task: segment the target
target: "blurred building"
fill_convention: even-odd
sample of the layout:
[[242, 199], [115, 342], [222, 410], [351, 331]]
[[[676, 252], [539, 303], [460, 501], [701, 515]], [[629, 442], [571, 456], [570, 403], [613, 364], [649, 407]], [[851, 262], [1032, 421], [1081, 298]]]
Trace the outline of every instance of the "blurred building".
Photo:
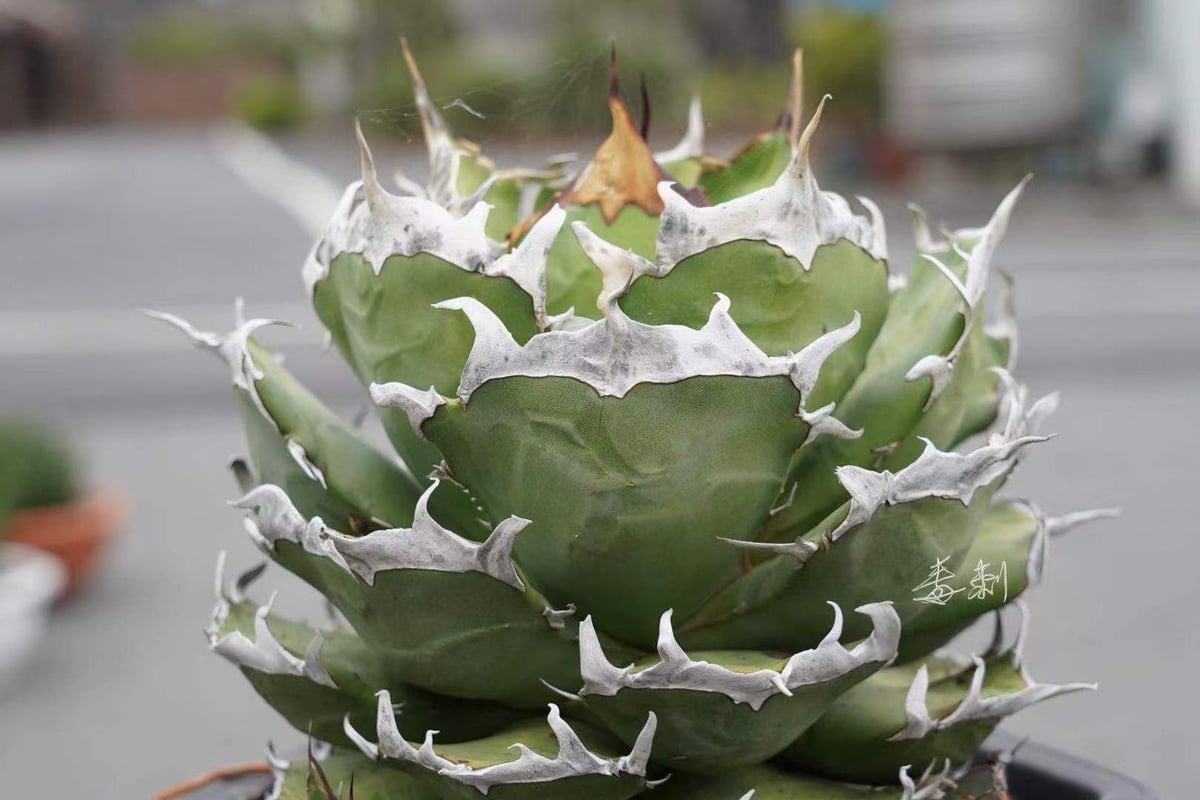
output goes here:
[[78, 16], [69, 9], [46, 0], [0, 0], [0, 130], [76, 122], [93, 118], [96, 112], [94, 87], [90, 79], [90, 50]]

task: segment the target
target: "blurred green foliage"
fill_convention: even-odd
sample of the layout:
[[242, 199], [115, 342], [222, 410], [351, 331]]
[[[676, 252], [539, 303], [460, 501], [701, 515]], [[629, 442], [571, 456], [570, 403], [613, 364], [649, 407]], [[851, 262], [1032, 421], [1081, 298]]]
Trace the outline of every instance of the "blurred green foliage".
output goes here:
[[303, 96], [295, 80], [283, 77], [264, 77], [251, 80], [239, 89], [234, 100], [234, 110], [238, 118], [255, 128], [266, 131], [280, 131], [298, 127], [306, 119], [306, 109]]
[[65, 439], [41, 424], [22, 419], [0, 420], [0, 535], [3, 531], [3, 519], [9, 514], [20, 510], [65, 504], [77, 499], [80, 492], [78, 472], [75, 454]]
[[125, 42], [125, 53], [136, 62], [150, 65], [180, 67], [195, 67], [236, 60], [271, 63], [289, 69], [297, 64], [306, 44], [301, 36], [259, 25], [222, 23], [219, 19], [207, 20], [184, 17], [168, 17], [151, 17], [133, 28]]

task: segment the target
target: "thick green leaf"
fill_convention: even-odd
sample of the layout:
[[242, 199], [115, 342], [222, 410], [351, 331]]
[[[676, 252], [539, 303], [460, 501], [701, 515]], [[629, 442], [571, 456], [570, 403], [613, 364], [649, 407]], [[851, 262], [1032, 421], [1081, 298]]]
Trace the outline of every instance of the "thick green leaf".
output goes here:
[[759, 538], [778, 542], [804, 533], [844, 502], [847, 496], [835, 477], [835, 467], [846, 465], [873, 467], [894, 444], [904, 439], [920, 424], [931, 389], [929, 380], [909, 382], [905, 375], [921, 358], [932, 353], [943, 354], [949, 351], [962, 331], [961, 297], [950, 282], [933, 265], [918, 259], [910, 274], [908, 284], [893, 296], [887, 315], [868, 353], [864, 368], [837, 406], [838, 418], [851, 427], [865, 432], [856, 440], [821, 439], [799, 455], [788, 477], [798, 488], [793, 504], [772, 520]]
[[[923, 601], [928, 592], [916, 590], [940, 562], [949, 572], [957, 574], [987, 512], [991, 490], [982, 489], [968, 506], [955, 499], [929, 498], [880, 508], [867, 522], [848, 531], [831, 546], [823, 546], [823, 538], [839, 524], [848, 512], [837, 510], [803, 538], [820, 547], [804, 565], [786, 555], [777, 555], [741, 576], [681, 627], [679, 637], [686, 647], [731, 648], [767, 647], [794, 651], [815, 645], [825, 633], [825, 605], [829, 600], [849, 609], [869, 602], [892, 601], [901, 617], [903, 632], [933, 606]], [[848, 618], [846, 636], [857, 639], [869, 633], [863, 620]]]
[[650, 795], [655, 800], [741, 800], [748, 792], [753, 791], [753, 800], [901, 800], [904, 791], [898, 786], [885, 790], [839, 783], [763, 765], [724, 772], [716, 775], [699, 775], [677, 774]]
[[[253, 463], [260, 481], [296, 491], [297, 508], [343, 506], [351, 510], [352, 516], [341, 515], [325, 518], [329, 524], [357, 531], [380, 524], [399, 525], [409, 524], [422, 486], [391, 457], [380, 452], [360, 434], [311, 394], [263, 348], [251, 339], [247, 348], [262, 377], [254, 383], [256, 392], [271, 420], [267, 421], [245, 393], [238, 391]], [[293, 441], [324, 479], [325, 487], [302, 471], [285, 444]], [[328, 501], [319, 497], [328, 492]]]
[[759, 137], [736, 155], [727, 167], [703, 174], [698, 181], [713, 205], [748, 194], [771, 185], [778, 179], [792, 158], [791, 145], [785, 133], [773, 133]]
[[[544, 720], [532, 720], [506, 728], [488, 737], [468, 742], [444, 745], [434, 739], [424, 760], [437, 759], [437, 764], [415, 763], [416, 758], [391, 758], [384, 747], [380, 746], [380, 763], [411, 775], [446, 800], [474, 800], [482, 795], [499, 800], [622, 800], [638, 795], [646, 786], [645, 777], [619, 769], [619, 759], [626, 753], [620, 743], [601, 731], [578, 721], [566, 730], [571, 740], [562, 743]], [[608, 760], [608, 775], [591, 768], [587, 775], [569, 769], [564, 772], [558, 770], [560, 750], [576, 761]], [[485, 771], [498, 766], [508, 771], [507, 776]], [[409, 742], [410, 755], [421, 745]], [[590, 758], [582, 753], [585, 748]]]
[[715, 589], [738, 574], [743, 554], [717, 538], [748, 539], [766, 518], [793, 450], [806, 438], [808, 428], [796, 416], [798, 392], [787, 377], [753, 378], [717, 376], [692, 378], [673, 384], [640, 384], [622, 398], [600, 396], [592, 388], [569, 378], [508, 378], [489, 381], [473, 393], [467, 408], [455, 402], [440, 406], [422, 429], [444, 451], [453, 475], [470, 485], [493, 519], [513, 514], [534, 521], [517, 542], [517, 557], [526, 573], [558, 608], [570, 603], [594, 617], [602, 630], [637, 647], [653, 648], [659, 614], [672, 607], [680, 618], [691, 614]]
[[774, 245], [761, 241], [738, 240], [684, 259], [662, 278], [636, 280], [620, 304], [631, 318], [650, 324], [681, 324], [699, 329], [709, 318], [715, 291], [731, 298], [730, 314], [744, 333], [767, 354], [779, 356], [796, 352], [830, 330], [846, 324], [858, 310], [862, 318], [860, 331], [826, 361], [808, 407], [817, 408], [841, 397], [861, 370], [867, 353], [888, 311], [887, 266], [848, 241], [818, 247], [809, 270]]
[[[781, 760], [792, 767], [838, 780], [877, 783], [891, 783], [900, 767], [910, 764], [919, 770], [932, 763], [941, 764], [946, 758], [957, 764], [970, 760], [1000, 720], [995, 717], [964, 721], [911, 740], [888, 741], [906, 728], [905, 699], [919, 668], [916, 664], [884, 669], [843, 695], [824, 716], [783, 753]], [[949, 715], [966, 697], [975, 667], [964, 668], [947, 660], [928, 660], [929, 680], [927, 707], [936, 721]], [[989, 658], [981, 696], [988, 697], [1019, 692], [1029, 685], [1006, 657]]]
[[[631, 745], [650, 711], [655, 713], [659, 722], [651, 759], [670, 770], [713, 772], [760, 763], [778, 754], [825, 712], [838, 696], [877, 670], [881, 663], [862, 666], [835, 679], [794, 689], [791, 697], [780, 694], [770, 698], [757, 710], [719, 693], [676, 689], [647, 690], [625, 689], [612, 696], [588, 695], [583, 700], [609, 730]], [[723, 666], [736, 671], [781, 670], [786, 660], [764, 653], [726, 651], [693, 653], [691, 658]], [[657, 658], [634, 663], [635, 671], [658, 663]]]
[[[353, 746], [343, 733], [343, 720], [348, 715], [356, 727], [373, 726], [377, 707], [376, 693], [382, 688], [390, 691], [394, 703], [403, 704], [402, 734], [419, 739], [427, 729], [438, 729], [444, 741], [461, 741], [486, 736], [524, 716], [521, 712], [488, 703], [444, 697], [410, 687], [397, 680], [386, 664], [350, 630], [323, 631], [324, 642], [319, 654], [321, 665], [336, 684], [336, 688], [317, 683], [304, 676], [273, 674], [243, 667], [242, 671], [258, 693], [298, 730], [325, 742]], [[296, 657], [302, 657], [318, 632], [310, 626], [271, 613], [267, 624], [275, 639]], [[236, 630], [253, 638], [256, 606], [249, 602], [231, 604], [229, 614], [219, 632], [221, 636]]]
[[[990, 503], [980, 522], [979, 532], [967, 553], [958, 572], [946, 583], [957, 593], [956, 599], [943, 605], [933, 605], [903, 629], [899, 661], [907, 661], [925, 656], [944, 645], [981, 616], [997, 609], [1021, 595], [1029, 585], [1030, 560], [1041, 556], [1036, 552], [1039, 521], [1022, 504], [1000, 501]], [[997, 576], [997, 581], [985, 580], [989, 576]]]
[[580, 206], [566, 206], [566, 220], [551, 249], [547, 266], [547, 309], [551, 315], [564, 313], [572, 306], [579, 317], [598, 319], [600, 313], [596, 306], [601, 287], [601, 273], [583, 250], [571, 228], [571, 224], [577, 221], [583, 222], [593, 233], [615, 246], [632, 251], [646, 258], [653, 259], [660, 218], [650, 214], [637, 205], [625, 205], [609, 225], [598, 206], [592, 205]]
[[[343, 253], [334, 260], [327, 276], [315, 285], [313, 299], [317, 314], [331, 333], [334, 342], [363, 383], [401, 381], [423, 389], [433, 385], [444, 394], [453, 394], [475, 337], [471, 325], [460, 315], [431, 308], [434, 303], [459, 297], [474, 297], [487, 305], [503, 320], [514, 337], [523, 342], [537, 332], [532, 298], [507, 277], [492, 277], [463, 269], [428, 253], [388, 258], [378, 275], [360, 255]], [[425, 476], [442, 460], [435, 447], [415, 436], [404, 414], [396, 409], [381, 409], [382, 420], [392, 442], [414, 475]]]
[[285, 771], [278, 800], [350, 800], [350, 788], [353, 784], [353, 800], [443, 800], [445, 795], [425, 785], [405, 773], [376, 763], [356, 752], [336, 749], [332, 754], [314, 765], [299, 759], [292, 761]]

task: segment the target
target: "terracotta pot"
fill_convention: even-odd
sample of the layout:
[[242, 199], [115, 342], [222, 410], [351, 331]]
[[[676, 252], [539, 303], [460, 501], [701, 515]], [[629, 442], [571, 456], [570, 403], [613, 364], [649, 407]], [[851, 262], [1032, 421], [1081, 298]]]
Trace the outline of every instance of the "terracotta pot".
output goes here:
[[128, 505], [124, 497], [117, 493], [101, 490], [71, 504], [19, 511], [9, 518], [5, 538], [9, 541], [28, 545], [50, 553], [61, 559], [67, 569], [68, 583], [64, 596], [76, 591], [85, 581], [96, 565], [106, 545], [114, 538], [127, 517]]
[[272, 785], [272, 778], [268, 763], [254, 763], [234, 767], [224, 768], [188, 782], [155, 796], [154, 800], [260, 800]]

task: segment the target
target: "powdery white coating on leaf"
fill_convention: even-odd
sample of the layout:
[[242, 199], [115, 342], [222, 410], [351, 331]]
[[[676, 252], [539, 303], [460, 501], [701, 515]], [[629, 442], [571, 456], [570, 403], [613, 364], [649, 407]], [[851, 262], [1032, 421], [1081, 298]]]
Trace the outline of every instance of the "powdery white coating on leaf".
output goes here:
[[434, 480], [418, 500], [412, 527], [380, 530], [359, 537], [349, 536], [327, 527], [318, 516], [306, 521], [281, 488], [270, 484], [257, 487], [233, 505], [251, 511], [246, 520], [247, 531], [268, 553], [280, 539], [299, 543], [306, 552], [328, 558], [346, 571], [373, 585], [377, 573], [389, 570], [421, 570], [451, 573], [479, 572], [524, 592], [524, 585], [513, 562], [512, 549], [516, 536], [529, 524], [528, 520], [512, 516], [499, 524], [483, 543], [472, 542], [442, 527], [428, 512], [428, 503], [439, 482]]
[[634, 281], [643, 275], [662, 277], [670, 271], [660, 267], [630, 250], [614, 245], [595, 234], [581, 220], [571, 224], [572, 231], [584, 252], [601, 273], [602, 287], [595, 306], [607, 317], [612, 318], [618, 298], [624, 296]]
[[848, 531], [868, 521], [881, 506], [912, 502], [927, 498], [953, 499], [968, 504], [976, 491], [1011, 470], [1020, 450], [1030, 444], [1046, 441], [1048, 437], [1024, 436], [1013, 440], [987, 444], [967, 453], [940, 451], [930, 440], [920, 437], [927, 444], [921, 455], [907, 467], [895, 473], [886, 470], [875, 471], [852, 465], [837, 467], [836, 476], [850, 496], [850, 508], [843, 522], [829, 534], [829, 540], [835, 541]]
[[571, 603], [564, 609], [554, 609], [548, 606], [544, 608], [542, 613], [551, 628], [555, 630], [564, 630], [566, 626], [566, 621], [575, 615], [577, 609], [575, 604]]
[[482, 199], [498, 179], [532, 181], [531, 176], [521, 172], [493, 174], [474, 194], [446, 205], [420, 195], [399, 196], [386, 191], [378, 181], [374, 162], [360, 127], [356, 127], [362, 158], [363, 178], [347, 188], [322, 238], [311, 249], [303, 269], [304, 282], [311, 297], [317, 283], [325, 279], [334, 260], [342, 253], [360, 253], [378, 276], [386, 260], [393, 255], [410, 256], [428, 252], [465, 271], [511, 279], [531, 297], [539, 327], [546, 324], [545, 271], [550, 248], [566, 216], [557, 206], [543, 215], [517, 247], [506, 254], [504, 244], [490, 239], [484, 231], [491, 206]]
[[372, 383], [369, 388], [369, 396], [374, 403], [382, 407], [393, 407], [400, 408], [405, 412], [411, 427], [419, 438], [428, 441], [421, 428], [423, 422], [433, 416], [437, 409], [447, 401], [432, 386], [427, 390], [419, 390], [404, 383], [392, 382], [383, 384]]
[[372, 760], [388, 759], [420, 766], [444, 777], [474, 788], [486, 796], [493, 786], [544, 783], [591, 775], [615, 777], [631, 776], [644, 778], [657, 723], [652, 711], [628, 755], [614, 759], [593, 754], [562, 717], [557, 705], [549, 704], [548, 723], [559, 745], [559, 752], [553, 759], [540, 755], [521, 743], [511, 745], [519, 754], [515, 760], [478, 769], [440, 756], [434, 749], [434, 731], [428, 731], [422, 745], [416, 748], [401, 736], [396, 723], [395, 710], [387, 690], [378, 693], [377, 730], [378, 745], [368, 741], [351, 725], [348, 715], [343, 722], [348, 737]]
[[667, 165], [685, 160], [699, 157], [703, 154], [705, 131], [701, 96], [697, 93], [692, 96], [689, 106], [687, 125], [685, 132], [679, 142], [670, 149], [658, 152], [653, 156], [656, 162], [663, 165]]
[[912, 765], [905, 765], [899, 770], [898, 780], [902, 787], [902, 794], [899, 800], [941, 800], [945, 795], [944, 788], [955, 786], [950, 778], [951, 765], [949, 759], [945, 759], [941, 772], [934, 772], [935, 761], [928, 766], [918, 781], [914, 782], [908, 773]]
[[1091, 691], [1097, 688], [1096, 684], [1078, 683], [1059, 685], [1035, 683], [1022, 669], [1021, 678], [1028, 685], [1020, 691], [984, 697], [982, 692], [986, 671], [986, 664], [981, 658], [974, 658], [975, 668], [967, 695], [951, 712], [935, 720], [928, 711], [927, 700], [929, 680], [927, 667], [923, 665], [918, 671], [906, 696], [905, 705], [906, 725], [900, 732], [889, 738], [889, 741], [902, 741], [923, 738], [936, 731], [941, 731], [963, 722], [1006, 717], [1044, 700], [1076, 691]]
[[[932, 381], [932, 387], [926, 408], [937, 398], [949, 383], [958, 359], [972, 329], [972, 321], [985, 292], [992, 259], [999, 242], [1003, 237], [1016, 202], [1031, 176], [1027, 176], [1004, 197], [987, 225], [983, 229], [969, 232], [979, 237], [969, 252], [962, 250], [956, 241], [951, 245], [966, 262], [965, 280], [961, 281], [939, 258], [918, 248], [924, 258], [937, 267], [962, 297], [963, 331], [946, 355], [932, 354], [923, 357], [906, 373], [906, 380], [913, 382], [927, 377]], [[960, 231], [960, 235], [966, 236], [968, 232]]]
[[669, 268], [690, 256], [736, 240], [761, 240], [777, 246], [809, 269], [818, 246], [847, 239], [878, 259], [886, 258], [885, 235], [877, 208], [868, 207], [875, 221], [853, 213], [845, 199], [835, 193], [819, 190], [809, 160], [810, 143], [824, 108], [824, 98], [803, 133], [790, 163], [773, 185], [710, 207], [694, 206], [665, 180], [657, 186], [664, 204], [655, 260], [661, 267]]
[[491, 380], [517, 376], [574, 378], [590, 386], [602, 396], [624, 397], [635, 385], [672, 383], [698, 376], [789, 377], [800, 394], [799, 410], [811, 420], [815, 431], [857, 435], [829, 418], [830, 407], [804, 413], [803, 406], [814, 387], [822, 364], [841, 345], [857, 334], [861, 321], [857, 311], [851, 322], [816, 339], [795, 355], [767, 356], [738, 327], [728, 313], [730, 300], [721, 294], [701, 330], [679, 325], [647, 325], [628, 318], [615, 303], [610, 306], [609, 315], [576, 331], [550, 331], [533, 336], [525, 346], [519, 345], [496, 315], [474, 298], [458, 298], [435, 304], [437, 308], [460, 310], [467, 316], [475, 330], [475, 339], [460, 380], [457, 396], [465, 405], [476, 389]]
[[320, 484], [323, 488], [327, 488], [325, 477], [318, 467], [311, 461], [302, 445], [294, 440], [288, 440], [286, 447], [290, 456], [304, 474], [312, 480]]
[[435, 479], [420, 497], [416, 505], [412, 527], [374, 531], [360, 537], [348, 536], [326, 528], [324, 534], [352, 572], [372, 586], [377, 573], [391, 570], [423, 570], [455, 573], [478, 572], [500, 581], [519, 591], [525, 588], [513, 562], [512, 549], [518, 534], [529, 524], [529, 520], [513, 516], [503, 520], [482, 544], [468, 540], [445, 528], [433, 519], [428, 510], [428, 502], [439, 483]]
[[994, 368], [992, 370], [999, 378], [1001, 392], [997, 403], [995, 429], [988, 437], [988, 444], [998, 444], [1038, 433], [1046, 419], [1057, 410], [1059, 403], [1059, 396], [1056, 391], [1043, 396], [1031, 404], [1028, 398], [1028, 390], [1026, 386], [1018, 383], [1006, 369]]
[[297, 510], [283, 489], [273, 484], [264, 484], [254, 488], [243, 497], [231, 504], [235, 507], [249, 511], [243, 525], [251, 538], [260, 548], [269, 554], [274, 551], [276, 542], [284, 540], [298, 544], [305, 552], [330, 559], [348, 572], [352, 571], [326, 534], [327, 528], [319, 517], [308, 520]]
[[1039, 583], [1043, 577], [1048, 556], [1050, 537], [1064, 534], [1075, 528], [1096, 520], [1114, 518], [1120, 515], [1120, 510], [1116, 508], [1100, 508], [1070, 513], [1056, 517], [1047, 517], [1035, 504], [1024, 501], [1011, 501], [1025, 514], [1035, 520], [1037, 525], [1026, 566], [1026, 575], [1031, 586]]
[[1013, 277], [1005, 272], [1000, 272], [1001, 282], [1001, 293], [998, 299], [990, 304], [984, 327], [984, 333], [990, 339], [1007, 342], [1008, 352], [1005, 368], [1011, 372], [1016, 366], [1019, 350], [1019, 332], [1016, 317]]
[[547, 325], [546, 296], [546, 271], [550, 252], [566, 218], [566, 211], [556, 204], [536, 222], [515, 249], [485, 266], [484, 274], [494, 277], [508, 277], [533, 298], [535, 315], [539, 328], [544, 329]]
[[278, 426], [264, 406], [256, 388], [256, 382], [264, 377], [248, 351], [248, 342], [253, 333], [263, 327], [274, 325], [291, 326], [288, 322], [268, 319], [244, 319], [242, 303], [240, 299], [235, 302], [235, 328], [230, 332], [223, 335], [199, 330], [185, 320], [173, 314], [150, 310], [143, 311], [146, 315], [164, 322], [179, 330], [189, 337], [195, 347], [213, 352], [225, 361], [230, 368], [232, 385], [248, 393], [259, 412], [278, 430]]
[[632, 666], [619, 669], [610, 663], [604, 653], [590, 616], [579, 625], [580, 669], [584, 684], [578, 695], [614, 696], [623, 689], [646, 690], [686, 690], [722, 694], [757, 711], [769, 699], [778, 695], [790, 696], [801, 687], [830, 681], [868, 664], [890, 662], [896, 655], [900, 637], [900, 618], [890, 603], [874, 603], [855, 609], [873, 619], [872, 634], [850, 651], [839, 643], [843, 624], [841, 608], [831, 602], [835, 616], [831, 630], [816, 648], [793, 655], [779, 671], [768, 669], [747, 673], [737, 672], [709, 662], [692, 660], [676, 641], [671, 622], [671, 610], [661, 616], [657, 649], [660, 662], [650, 667], [635, 671]]
[[302, 658], [295, 657], [274, 637], [269, 628], [268, 619], [274, 600], [274, 594], [266, 605], [258, 608], [255, 614], [255, 632], [253, 640], [237, 630], [222, 634], [221, 630], [228, 618], [231, 604], [242, 601], [243, 589], [261, 573], [261, 566], [240, 576], [232, 589], [226, 586], [224, 575], [226, 555], [223, 551], [218, 558], [216, 577], [216, 600], [212, 619], [206, 631], [211, 650], [238, 666], [269, 674], [302, 677], [329, 688], [338, 688], [321, 663], [320, 653], [323, 642], [322, 634], [317, 632]]

